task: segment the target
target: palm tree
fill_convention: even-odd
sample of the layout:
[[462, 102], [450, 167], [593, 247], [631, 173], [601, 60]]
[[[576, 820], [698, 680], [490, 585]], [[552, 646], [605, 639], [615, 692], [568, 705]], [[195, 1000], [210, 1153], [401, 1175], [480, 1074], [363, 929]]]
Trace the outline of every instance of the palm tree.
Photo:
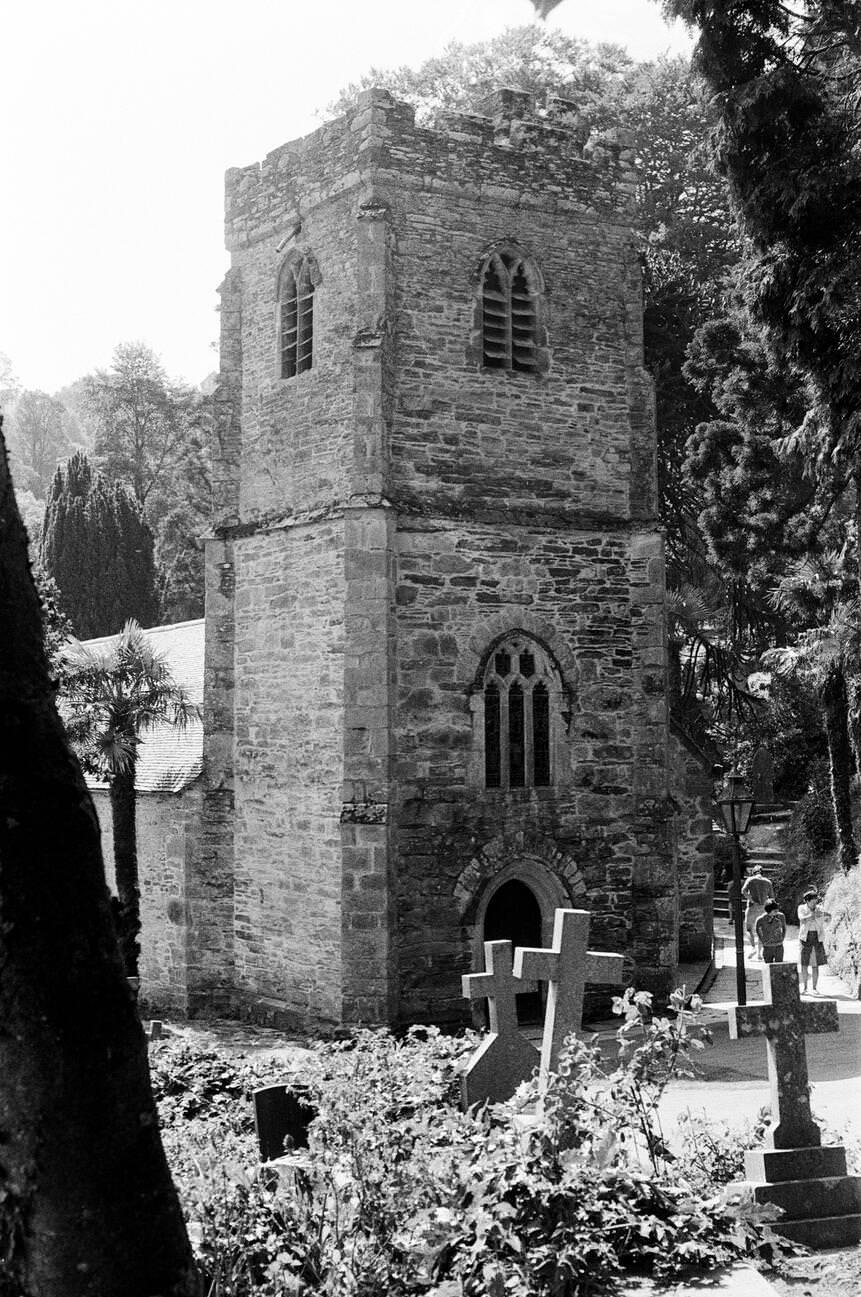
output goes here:
[[168, 724], [182, 729], [200, 714], [183, 687], [174, 680], [166, 660], [153, 648], [137, 621], [129, 620], [120, 634], [100, 648], [73, 640], [62, 654], [60, 704], [68, 734], [86, 770], [108, 782], [113, 828], [113, 844], [117, 892], [116, 915], [120, 944], [127, 976], [138, 977], [140, 898], [137, 851], [135, 783], [138, 752], [143, 735], [155, 726]]

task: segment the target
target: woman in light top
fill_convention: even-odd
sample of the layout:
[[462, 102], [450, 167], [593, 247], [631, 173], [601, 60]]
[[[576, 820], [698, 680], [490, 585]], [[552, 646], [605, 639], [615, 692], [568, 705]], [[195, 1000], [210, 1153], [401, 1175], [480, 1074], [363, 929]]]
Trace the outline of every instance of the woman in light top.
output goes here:
[[809, 971], [812, 984], [811, 993], [817, 994], [819, 967], [827, 962], [827, 956], [822, 940], [825, 919], [828, 917], [820, 906], [816, 889], [810, 888], [804, 894], [804, 900], [798, 905], [801, 982], [801, 993], [807, 993]]

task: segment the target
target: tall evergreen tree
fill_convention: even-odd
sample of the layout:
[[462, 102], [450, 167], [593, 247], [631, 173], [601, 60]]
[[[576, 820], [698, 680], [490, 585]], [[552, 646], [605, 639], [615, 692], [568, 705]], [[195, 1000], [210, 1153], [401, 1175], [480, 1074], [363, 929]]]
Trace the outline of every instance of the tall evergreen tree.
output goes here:
[[152, 534], [133, 495], [120, 484], [109, 485], [100, 473], [93, 471], [85, 455], [79, 452], [56, 470], [46, 508], [39, 554], [40, 564], [58, 587], [61, 608], [81, 639], [116, 633], [130, 618], [150, 626], [158, 619]]

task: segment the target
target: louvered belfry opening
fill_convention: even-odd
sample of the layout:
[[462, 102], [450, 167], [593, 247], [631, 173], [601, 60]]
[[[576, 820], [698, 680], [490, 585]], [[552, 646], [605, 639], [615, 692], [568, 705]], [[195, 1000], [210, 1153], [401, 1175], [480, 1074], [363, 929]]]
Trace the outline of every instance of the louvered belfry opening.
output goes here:
[[545, 654], [537, 644], [521, 636], [507, 640], [494, 651], [486, 668], [484, 680], [484, 747], [485, 783], [488, 788], [519, 788], [548, 786], [552, 783], [550, 702], [553, 673]]
[[309, 260], [305, 258], [297, 264], [286, 267], [282, 275], [280, 290], [280, 372], [282, 378], [289, 378], [312, 368], [313, 346], [313, 309], [314, 287]]
[[537, 369], [536, 341], [537, 327], [536, 296], [523, 258], [511, 252], [495, 252], [487, 260], [482, 279], [482, 352], [484, 368], [531, 372]]

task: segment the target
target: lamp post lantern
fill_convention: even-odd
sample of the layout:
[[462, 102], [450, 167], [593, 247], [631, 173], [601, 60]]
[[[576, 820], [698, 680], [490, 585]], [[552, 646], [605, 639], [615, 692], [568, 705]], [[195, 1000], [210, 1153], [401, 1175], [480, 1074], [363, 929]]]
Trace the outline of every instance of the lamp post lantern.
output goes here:
[[746, 1005], [746, 985], [744, 955], [744, 939], [741, 892], [741, 866], [739, 838], [747, 833], [754, 808], [754, 798], [744, 789], [744, 778], [736, 771], [731, 771], [727, 776], [728, 792], [718, 803], [725, 832], [732, 838], [733, 882], [734, 882], [732, 908], [735, 943], [737, 1004]]

